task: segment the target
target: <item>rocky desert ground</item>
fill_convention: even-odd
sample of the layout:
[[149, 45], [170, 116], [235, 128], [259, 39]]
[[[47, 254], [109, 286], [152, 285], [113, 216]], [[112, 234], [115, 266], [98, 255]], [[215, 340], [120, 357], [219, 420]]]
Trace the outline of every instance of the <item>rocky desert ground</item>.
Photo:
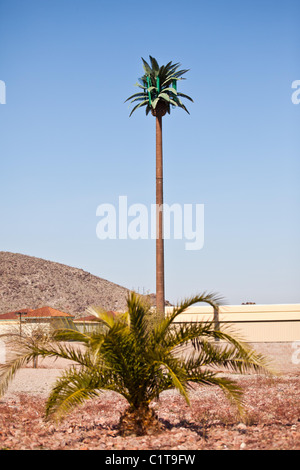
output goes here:
[[75, 410], [63, 421], [58, 423], [44, 420], [44, 411], [45, 403], [48, 394], [57, 377], [62, 371], [59, 362], [55, 367], [42, 365], [37, 369], [27, 368], [21, 369], [7, 392], [0, 400], [0, 449], [15, 450], [131, 450], [170, 450], [182, 451], [203, 450], [300, 450], [300, 374], [281, 375], [273, 378], [251, 375], [236, 377], [243, 386], [245, 402], [246, 417], [243, 422], [220, 390], [214, 387], [196, 387], [191, 394], [191, 407], [187, 406], [182, 397], [175, 391], [164, 392], [158, 401], [152, 404], [156, 411], [163, 426], [163, 431], [155, 436], [124, 437], [118, 436], [117, 425], [120, 415], [127, 405], [123, 398], [112, 392], [104, 392], [97, 399], [89, 401]]

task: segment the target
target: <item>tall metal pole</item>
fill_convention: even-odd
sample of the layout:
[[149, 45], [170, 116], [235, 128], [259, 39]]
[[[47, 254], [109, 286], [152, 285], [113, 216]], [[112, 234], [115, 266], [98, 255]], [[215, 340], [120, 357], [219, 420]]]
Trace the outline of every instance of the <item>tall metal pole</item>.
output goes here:
[[157, 113], [156, 118], [156, 228], [157, 232], [156, 233], [156, 309], [159, 316], [164, 317], [165, 303], [165, 291], [164, 268], [164, 250], [163, 227], [163, 162], [162, 139], [162, 117], [161, 113]]

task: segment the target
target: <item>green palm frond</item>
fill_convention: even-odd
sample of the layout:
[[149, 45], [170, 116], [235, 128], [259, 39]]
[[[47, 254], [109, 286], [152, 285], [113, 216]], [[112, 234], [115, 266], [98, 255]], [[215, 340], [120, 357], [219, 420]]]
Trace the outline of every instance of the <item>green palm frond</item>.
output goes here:
[[88, 399], [97, 397], [100, 393], [99, 386], [100, 384], [104, 389], [104, 383], [95, 382], [95, 375], [91, 373], [90, 367], [87, 369], [83, 368], [79, 370], [73, 366], [66, 370], [56, 382], [48, 398], [46, 405], [46, 417], [54, 416], [58, 420], [64, 416], [77, 406], [81, 404]]
[[182, 108], [188, 113], [190, 113], [178, 97], [180, 96], [193, 102], [193, 99], [187, 95], [177, 92], [177, 82], [180, 80], [184, 80], [183, 75], [189, 71], [187, 69], [179, 70], [180, 65], [179, 63], [173, 64], [170, 62], [164, 66], [159, 66], [155, 58], [149, 55], [150, 60], [150, 64], [142, 58], [143, 66], [145, 74], [141, 77], [136, 85], [144, 91], [132, 95], [124, 101], [126, 102], [131, 100], [132, 103], [137, 100], [141, 100], [142, 104], [135, 106], [130, 113], [130, 117], [133, 112], [141, 106], [146, 106], [146, 116], [150, 111], [154, 114], [158, 104], [159, 104], [162, 113], [166, 112], [170, 113], [170, 105]]

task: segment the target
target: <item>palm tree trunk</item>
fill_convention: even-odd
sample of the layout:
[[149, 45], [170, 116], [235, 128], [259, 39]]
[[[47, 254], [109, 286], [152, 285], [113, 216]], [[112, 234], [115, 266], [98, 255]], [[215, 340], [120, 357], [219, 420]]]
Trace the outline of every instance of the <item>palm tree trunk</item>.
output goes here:
[[163, 227], [163, 163], [162, 140], [162, 117], [160, 113], [156, 117], [156, 310], [159, 317], [164, 317], [165, 297], [164, 274], [164, 250]]
[[160, 432], [163, 430], [163, 426], [160, 422], [154, 410], [148, 406], [128, 407], [122, 415], [121, 415], [118, 427], [120, 435], [124, 437], [133, 435], [135, 436], [152, 435]]

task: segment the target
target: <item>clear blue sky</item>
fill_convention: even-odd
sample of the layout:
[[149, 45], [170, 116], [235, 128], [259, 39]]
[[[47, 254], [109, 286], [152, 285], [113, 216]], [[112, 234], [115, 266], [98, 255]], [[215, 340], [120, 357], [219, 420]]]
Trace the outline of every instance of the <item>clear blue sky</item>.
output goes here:
[[0, 215], [1, 219], [0, 250], [27, 254], [71, 265], [130, 288], [155, 292], [155, 242], [151, 240], [99, 240], [96, 236], [96, 207], [103, 203], [117, 204], [119, 195], [126, 195], [129, 203], [155, 203], [155, 119], [140, 109], [130, 119], [127, 97], [137, 91], [133, 84], [143, 74], [141, 57], [155, 56], [160, 64], [173, 60], [190, 70], [180, 85], [181, 91], [193, 97], [195, 104], [189, 104], [190, 116], [178, 108], [163, 120], [165, 203], [205, 204], [205, 244], [201, 251], [186, 251], [182, 240], [165, 241], [166, 297], [173, 302], [203, 290], [219, 292], [231, 304], [252, 301], [258, 303], [285, 303], [300, 302], [300, 237], [299, 140], [300, 106], [292, 103], [292, 81], [300, 79], [300, 5], [299, 0], [200, 0], [143, 2], [134, 0], [0, 0], [0, 79], [6, 83], [6, 105], [0, 105]]

